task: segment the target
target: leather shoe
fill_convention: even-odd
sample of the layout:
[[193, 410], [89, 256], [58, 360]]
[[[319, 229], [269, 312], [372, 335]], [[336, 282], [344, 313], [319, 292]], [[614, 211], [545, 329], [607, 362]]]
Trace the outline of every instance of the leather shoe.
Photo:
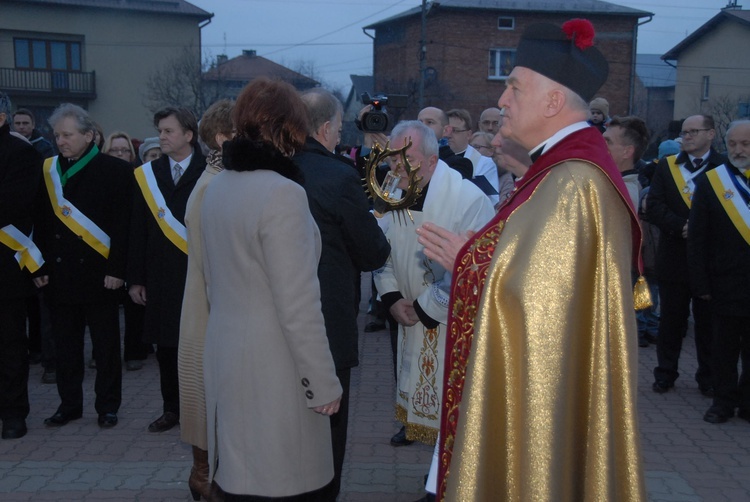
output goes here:
[[55, 370], [51, 370], [45, 369], [45, 370], [42, 376], [42, 383], [47, 384], [55, 384], [57, 381], [56, 372]]
[[2, 439], [17, 439], [22, 437], [26, 435], [27, 431], [27, 427], [24, 418], [12, 418], [3, 420], [2, 431]]
[[386, 324], [385, 320], [376, 320], [372, 321], [365, 325], [364, 330], [367, 333], [380, 331], [386, 329]]
[[98, 415], [98, 425], [103, 428], [110, 428], [115, 426], [118, 422], [118, 418], [116, 413], [106, 413]]
[[651, 333], [647, 332], [646, 333], [644, 336], [645, 340], [652, 344], [656, 344], [657, 342], [657, 336]]
[[179, 424], [179, 417], [176, 413], [170, 412], [165, 412], [164, 414], [154, 421], [148, 426], [148, 431], [154, 433], [167, 431], [171, 429], [175, 426]]
[[667, 392], [674, 387], [673, 383], [661, 380], [657, 380], [652, 384], [652, 389], [654, 392], [662, 394]]
[[739, 409], [737, 415], [738, 417], [750, 422], [750, 410], [746, 409]]
[[702, 387], [698, 389], [703, 396], [713, 398], [714, 396], [714, 388], [712, 387]]
[[733, 411], [729, 412], [719, 407], [712, 406], [704, 415], [704, 421], [715, 424], [718, 424], [727, 422], [729, 418], [733, 416]]
[[638, 339], [638, 346], [642, 348], [648, 347], [649, 345], [649, 343], [645, 336], [639, 336]]
[[395, 447], [402, 446], [406, 446], [410, 445], [415, 441], [411, 440], [408, 440], [406, 437], [405, 427], [402, 427], [390, 440], [390, 444]]
[[143, 367], [143, 362], [140, 360], [130, 360], [125, 362], [125, 367], [127, 371], [134, 371], [141, 370]]
[[81, 418], [82, 414], [69, 414], [59, 411], [57, 411], [54, 415], [44, 420], [44, 424], [51, 427], [58, 427], [66, 425], [69, 422]]

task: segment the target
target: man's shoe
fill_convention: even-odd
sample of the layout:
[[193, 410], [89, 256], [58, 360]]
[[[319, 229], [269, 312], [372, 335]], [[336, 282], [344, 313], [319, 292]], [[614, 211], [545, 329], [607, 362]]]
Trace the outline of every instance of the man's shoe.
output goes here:
[[415, 441], [411, 440], [408, 440], [406, 437], [405, 427], [402, 427], [390, 440], [390, 444], [395, 447], [402, 446], [406, 446], [410, 445]]
[[166, 412], [148, 426], [148, 431], [154, 433], [162, 432], [167, 431], [171, 429], [175, 426], [179, 424], [179, 417], [176, 413], [170, 412]]
[[713, 398], [714, 396], [714, 388], [712, 387], [699, 387], [699, 390], [702, 395], [706, 397]]
[[134, 371], [141, 370], [143, 367], [143, 362], [140, 360], [131, 360], [125, 362], [125, 367], [127, 371]]
[[42, 383], [47, 384], [53, 384], [57, 383], [56, 371], [54, 369], [50, 370], [46, 368], [42, 376]]
[[44, 424], [51, 427], [58, 427], [66, 425], [69, 422], [81, 418], [82, 414], [67, 414], [58, 410], [54, 415], [44, 420]]
[[649, 345], [649, 343], [645, 336], [639, 336], [638, 339], [638, 346], [642, 348], [648, 347]]
[[21, 418], [12, 418], [3, 420], [2, 431], [2, 439], [17, 439], [22, 437], [27, 434], [27, 428], [26, 424], [25, 419]]
[[92, 357], [89, 362], [88, 364], [88, 368], [92, 369], [96, 369], [97, 367], [96, 360]]
[[646, 332], [645, 336], [644, 336], [647, 341], [652, 344], [656, 344], [657, 342], [657, 336], [651, 333], [647, 332]]
[[739, 409], [737, 415], [738, 417], [750, 422], [750, 410], [748, 409]]
[[110, 428], [115, 426], [118, 422], [118, 418], [116, 413], [107, 413], [98, 415], [98, 425], [103, 428]]
[[371, 332], [375, 332], [383, 330], [386, 328], [386, 324], [385, 320], [376, 320], [368, 323], [364, 328], [364, 332], [368, 333]]
[[674, 387], [674, 384], [666, 381], [661, 380], [657, 380], [652, 384], [652, 389], [654, 392], [662, 394], [667, 392]]
[[35, 365], [40, 363], [42, 357], [41, 353], [37, 352], [29, 352], [28, 360], [30, 365]]
[[704, 414], [704, 421], [715, 424], [718, 424], [727, 422], [729, 418], [733, 416], [734, 412], [728, 412], [722, 408], [713, 406]]

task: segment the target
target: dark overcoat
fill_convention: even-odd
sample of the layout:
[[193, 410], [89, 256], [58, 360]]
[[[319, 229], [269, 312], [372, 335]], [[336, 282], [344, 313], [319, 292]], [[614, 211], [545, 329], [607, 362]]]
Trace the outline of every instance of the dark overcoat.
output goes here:
[[[658, 227], [661, 233], [656, 259], [657, 275], [660, 280], [689, 284], [688, 271], [686, 241], [682, 236], [683, 227], [688, 221], [690, 209], [684, 201], [681, 191], [681, 187], [677, 186], [670, 171], [666, 156], [661, 160], [656, 168], [647, 200], [647, 220]], [[712, 148], [708, 158], [707, 168], [695, 178], [696, 185], [704, 178], [706, 172], [724, 163], [725, 158]], [[688, 160], [688, 155], [681, 151], [676, 160], [677, 164], [682, 164]]]
[[[144, 343], [156, 343], [165, 347], [178, 347], [180, 315], [187, 270], [187, 255], [177, 247], [165, 236], [148, 206], [140, 188], [137, 184], [134, 191], [127, 279], [128, 285], [141, 285], [146, 287], [146, 298]], [[153, 173], [159, 188], [172, 215], [183, 225], [187, 201], [199, 177], [205, 169], [206, 159], [196, 147], [189, 165], [176, 184], [174, 184], [168, 156], [164, 155], [152, 162]]]
[[[32, 225], [32, 208], [41, 177], [43, 159], [32, 145], [10, 134], [9, 123], [0, 127], [0, 229], [11, 224], [27, 236], [31, 235]], [[19, 298], [33, 295], [33, 288], [29, 272], [21, 268], [15, 258], [16, 252], [0, 243], [0, 299]]]
[[[52, 301], [67, 304], [96, 302], [107, 298], [117, 302], [119, 291], [104, 289], [104, 277], [108, 276], [125, 279], [126, 262], [133, 183], [132, 169], [126, 161], [98, 152], [83, 169], [69, 179], [63, 188], [63, 197], [70, 202], [110, 237], [110, 249], [108, 259], [91, 247], [56, 216], [44, 182], [39, 191], [39, 203], [35, 218], [35, 241], [43, 253], [45, 265], [36, 275], [49, 275], [49, 285], [47, 293]], [[64, 172], [72, 163], [67, 159], [58, 157]], [[93, 147], [93, 142], [85, 154]]]
[[390, 246], [370, 210], [357, 170], [326, 150], [324, 146], [312, 138], [308, 138], [304, 150], [292, 159], [304, 175], [304, 186], [308, 199], [310, 210], [321, 234], [322, 248], [318, 271], [321, 288], [321, 302], [329, 344], [337, 370], [354, 367], [358, 364], [358, 330], [356, 322], [356, 279], [361, 271], [372, 271], [384, 265], [390, 253]]

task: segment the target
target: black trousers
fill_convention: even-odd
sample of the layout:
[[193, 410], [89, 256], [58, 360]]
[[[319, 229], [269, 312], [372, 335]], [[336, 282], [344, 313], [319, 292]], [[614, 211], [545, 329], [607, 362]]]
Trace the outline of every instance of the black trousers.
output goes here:
[[661, 317], [657, 340], [657, 353], [658, 365], [654, 370], [654, 376], [656, 380], [674, 383], [679, 376], [678, 365], [683, 339], [687, 331], [691, 304], [695, 327], [695, 339], [698, 367], [695, 377], [700, 389], [707, 389], [714, 386], [713, 377], [711, 369], [712, 319], [710, 302], [692, 296], [688, 283], [668, 281], [660, 281], [659, 290], [661, 310]]
[[331, 502], [336, 500], [329, 498], [330, 488], [330, 483], [320, 489], [298, 495], [283, 497], [269, 497], [249, 495], [240, 495], [225, 493], [225, 502]]
[[333, 451], [334, 471], [334, 478], [331, 484], [328, 485], [330, 496], [329, 500], [335, 501], [340, 491], [341, 479], [345, 455], [348, 429], [349, 407], [349, 395], [351, 368], [346, 368], [335, 371], [343, 389], [339, 411], [330, 418], [332, 447]]
[[166, 347], [161, 345], [157, 345], [156, 357], [159, 364], [161, 393], [163, 400], [163, 412], [171, 412], [179, 415], [180, 411], [179, 404], [178, 358], [178, 349], [175, 347]]
[[26, 335], [26, 297], [16, 299], [5, 299], [0, 302], [0, 419], [25, 419], [29, 413], [28, 380], [29, 373], [28, 352], [28, 339]]
[[[750, 411], [750, 317], [728, 316], [716, 315], [714, 319], [713, 360], [713, 368], [715, 376], [715, 391], [713, 405], [732, 412], [738, 407], [742, 410]], [[738, 360], [742, 362], [742, 372], [738, 374]]]
[[115, 295], [102, 301], [78, 304], [65, 304], [54, 301], [51, 306], [53, 333], [57, 355], [57, 386], [61, 401], [59, 411], [71, 415], [79, 415], [83, 411], [84, 343], [85, 326], [88, 325], [92, 341], [94, 358], [97, 364], [95, 384], [95, 408], [98, 414], [116, 413], [120, 408], [122, 389], [122, 367], [120, 357], [119, 309]]
[[124, 322], [125, 326], [124, 341], [124, 350], [123, 357], [124, 361], [143, 360], [147, 359], [148, 349], [147, 345], [143, 342], [145, 311], [145, 307], [141, 305], [135, 304], [127, 293], [124, 288], [121, 300], [124, 310]]

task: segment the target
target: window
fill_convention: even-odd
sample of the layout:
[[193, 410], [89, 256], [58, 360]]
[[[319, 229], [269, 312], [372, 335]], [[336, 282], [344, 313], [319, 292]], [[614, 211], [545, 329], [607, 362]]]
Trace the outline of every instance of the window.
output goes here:
[[514, 28], [514, 18], [512, 17], [499, 17], [498, 20], [498, 29], [501, 30], [513, 30]]
[[750, 117], [750, 102], [740, 102], [738, 105], [738, 116], [739, 118]]
[[709, 91], [710, 77], [708, 76], [703, 76], [702, 83], [702, 87], [701, 98], [704, 102], [705, 101], [709, 99]]
[[489, 67], [488, 78], [502, 80], [506, 79], [515, 65], [515, 55], [516, 53], [514, 49], [490, 49], [489, 54]]
[[81, 46], [80, 42], [29, 39], [17, 38], [14, 42], [15, 62], [17, 68], [22, 68], [48, 70], [64, 70], [81, 71]]

